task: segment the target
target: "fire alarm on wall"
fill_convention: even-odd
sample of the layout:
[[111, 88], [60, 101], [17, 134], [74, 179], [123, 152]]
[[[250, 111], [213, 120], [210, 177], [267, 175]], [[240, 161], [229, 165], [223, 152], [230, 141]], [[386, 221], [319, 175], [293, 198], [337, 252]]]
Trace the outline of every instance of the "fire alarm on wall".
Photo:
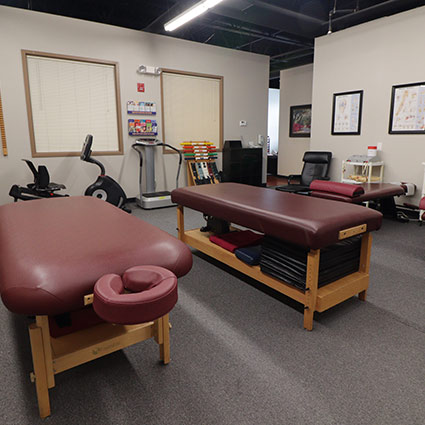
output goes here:
[[140, 92], [145, 92], [145, 87], [144, 83], [137, 83], [137, 91]]

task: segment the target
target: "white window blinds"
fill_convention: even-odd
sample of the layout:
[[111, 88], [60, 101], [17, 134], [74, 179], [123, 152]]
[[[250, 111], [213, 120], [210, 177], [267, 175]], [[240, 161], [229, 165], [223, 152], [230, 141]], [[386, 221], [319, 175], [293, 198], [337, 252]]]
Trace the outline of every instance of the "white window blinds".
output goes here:
[[169, 71], [162, 71], [163, 119], [164, 141], [181, 150], [180, 143], [186, 141], [212, 141], [216, 146], [221, 147], [222, 119], [222, 77], [206, 77], [198, 75], [182, 74]]
[[76, 153], [80, 151], [87, 133], [93, 135], [93, 150], [99, 152], [117, 152], [121, 150], [119, 120], [117, 106], [117, 93], [115, 71], [116, 65], [81, 61], [73, 59], [66, 59], [26, 54], [27, 65], [28, 85], [33, 131], [33, 149], [35, 154], [50, 153]]

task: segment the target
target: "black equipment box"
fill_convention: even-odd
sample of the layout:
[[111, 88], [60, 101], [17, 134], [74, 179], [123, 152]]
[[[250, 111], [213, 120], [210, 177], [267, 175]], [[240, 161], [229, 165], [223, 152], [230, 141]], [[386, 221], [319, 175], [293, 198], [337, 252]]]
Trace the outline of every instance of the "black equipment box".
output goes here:
[[[260, 265], [261, 271], [279, 279], [300, 289], [305, 290], [307, 263], [307, 257], [309, 249], [294, 245], [269, 236], [265, 236], [262, 243], [262, 251]], [[340, 242], [334, 245], [321, 249], [320, 254], [319, 274], [318, 283], [319, 287], [335, 281], [354, 272], [358, 271], [360, 260], [361, 236], [357, 236]]]

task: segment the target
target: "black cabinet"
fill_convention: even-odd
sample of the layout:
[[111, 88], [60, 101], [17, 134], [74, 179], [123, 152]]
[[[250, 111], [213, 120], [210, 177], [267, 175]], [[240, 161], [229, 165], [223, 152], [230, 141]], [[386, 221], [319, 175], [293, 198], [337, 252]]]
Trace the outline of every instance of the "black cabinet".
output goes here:
[[223, 149], [223, 169], [222, 182], [233, 182], [247, 184], [257, 186], [262, 186], [262, 148], [231, 148], [229, 149]]
[[267, 174], [274, 176], [277, 176], [278, 172], [278, 156], [276, 155], [268, 155], [267, 158]]

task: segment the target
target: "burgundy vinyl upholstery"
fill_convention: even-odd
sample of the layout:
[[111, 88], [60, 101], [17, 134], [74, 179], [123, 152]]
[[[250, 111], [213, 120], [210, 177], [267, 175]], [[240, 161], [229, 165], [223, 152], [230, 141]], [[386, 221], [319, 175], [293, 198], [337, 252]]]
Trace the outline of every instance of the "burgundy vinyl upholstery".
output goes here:
[[94, 292], [93, 307], [97, 315], [107, 322], [122, 324], [134, 324], [143, 323], [158, 319], [171, 311], [177, 301], [177, 277], [169, 270], [156, 266], [137, 266], [127, 270], [122, 277], [116, 274], [109, 274], [102, 277], [95, 283]]
[[335, 193], [320, 191], [310, 191], [310, 196], [317, 198], [327, 199], [329, 200], [340, 201], [348, 203], [355, 203], [353, 204], [360, 203], [357, 199], [359, 197], [354, 197]]
[[[400, 185], [385, 183], [374, 183], [352, 184], [348, 184], [333, 182], [322, 182], [330, 184], [327, 187], [321, 184], [320, 189], [316, 183], [310, 195], [313, 197], [328, 199], [360, 204], [360, 203], [368, 201], [403, 195], [405, 193], [405, 189]], [[354, 188], [358, 188], [357, 190], [363, 191], [363, 193], [356, 194]], [[350, 190], [349, 186], [352, 187], [353, 194], [350, 194]], [[346, 189], [342, 189], [342, 185], [346, 186]]]
[[21, 202], [0, 206], [0, 291], [2, 299], [7, 308], [15, 313], [31, 315], [55, 315], [74, 311], [83, 307], [83, 295], [92, 293], [95, 282], [103, 275], [113, 273], [120, 275], [128, 268], [139, 265], [156, 265], [168, 269], [178, 277], [185, 275], [192, 267], [192, 255], [186, 245], [171, 235], [101, 200], [91, 197], [69, 197]]
[[424, 210], [425, 210], [425, 197], [421, 199], [419, 205], [419, 209]]
[[221, 219], [244, 226], [298, 245], [314, 249], [319, 249], [338, 242], [339, 231], [363, 224], [367, 224], [367, 230], [372, 231], [380, 228], [382, 219], [382, 213], [356, 205], [352, 205], [283, 192], [270, 189], [234, 183], [219, 183], [221, 184], [195, 186], [176, 189], [172, 193], [173, 202]]
[[358, 185], [329, 181], [318, 180], [314, 180], [310, 185], [310, 189], [314, 191], [321, 191], [334, 193], [345, 196], [352, 197], [358, 196], [365, 193], [363, 187]]

